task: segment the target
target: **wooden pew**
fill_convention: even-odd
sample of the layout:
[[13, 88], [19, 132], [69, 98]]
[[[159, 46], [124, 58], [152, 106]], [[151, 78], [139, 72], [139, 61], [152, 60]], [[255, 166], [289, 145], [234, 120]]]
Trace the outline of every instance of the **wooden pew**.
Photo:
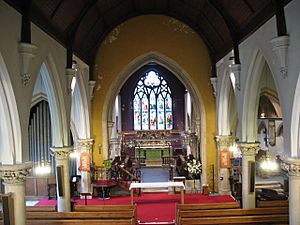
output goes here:
[[96, 212], [113, 211], [129, 211], [133, 210], [136, 211], [136, 205], [75, 205], [74, 207], [74, 211], [77, 212]]
[[224, 202], [220, 203], [214, 203], [196, 204], [177, 204], [176, 207], [176, 219], [177, 225], [179, 222], [178, 220], [179, 218], [178, 214], [186, 211], [192, 211], [190, 210], [197, 211], [207, 210], [222, 209], [236, 209], [240, 208], [240, 203], [238, 202]]
[[120, 211], [92, 212], [27, 212], [27, 224], [70, 224], [70, 225], [79, 223], [76, 221], [79, 221], [83, 224], [128, 224], [136, 224], [135, 212], [133, 211]]
[[118, 220], [84, 220], [78, 219], [80, 220], [31, 220], [26, 222], [27, 225], [80, 225], [84, 224], [93, 225], [132, 225], [136, 223], [132, 220], [126, 220], [122, 219]]
[[257, 207], [259, 208], [274, 207], [289, 207], [289, 201], [287, 200], [274, 200], [270, 201], [257, 201]]
[[222, 202], [218, 203], [214, 203], [196, 204], [177, 204], [176, 206], [177, 212], [178, 210], [182, 211], [193, 210], [216, 209], [229, 209], [240, 208], [240, 203], [238, 202]]
[[[84, 212], [65, 212], [45, 211], [42, 210], [54, 210], [50, 207], [30, 207], [27, 211], [27, 220], [26, 224], [33, 224], [31, 225], [40, 224], [64, 224], [73, 225], [80, 224], [97, 225], [108, 224], [106, 225], [115, 224], [137, 224], [136, 219], [136, 205], [98, 205], [92, 206], [77, 207], [77, 210], [81, 210]], [[0, 224], [2, 224], [1, 220]]]
[[260, 224], [269, 223], [274, 224], [272, 223], [289, 224], [289, 213], [287, 207], [273, 207], [269, 208], [260, 209], [262, 208], [246, 209], [221, 209], [199, 210], [195, 210], [179, 211], [177, 214], [177, 218], [178, 224], [184, 225], [197, 224]]
[[26, 211], [29, 212], [56, 212], [57, 210], [56, 211], [56, 206], [54, 205], [52, 206], [26, 206]]
[[63, 220], [72, 219], [84, 219], [82, 220], [89, 219], [131, 219], [135, 216], [133, 211], [124, 211], [116, 212], [118, 211], [112, 212], [107, 212], [109, 211], [105, 212], [27, 212], [27, 219], [30, 220], [37, 220], [35, 219], [44, 220], [58, 220], [65, 219]]

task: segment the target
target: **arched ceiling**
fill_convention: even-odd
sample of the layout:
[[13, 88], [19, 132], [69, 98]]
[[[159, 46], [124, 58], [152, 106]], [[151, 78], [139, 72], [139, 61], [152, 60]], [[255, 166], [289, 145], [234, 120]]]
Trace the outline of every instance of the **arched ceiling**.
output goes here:
[[72, 44], [75, 54], [91, 65], [92, 64], [99, 46], [109, 32], [117, 25], [128, 19], [138, 15], [153, 14], [160, 14], [173, 17], [184, 22], [194, 29], [201, 37], [207, 45], [214, 64], [233, 48], [233, 42], [238, 43], [254, 31], [271, 17], [275, 12], [275, 1], [279, 1], [284, 5], [292, 0], [4, 0], [8, 3], [21, 12], [26, 5], [30, 3], [30, 19], [57, 40], [65, 46]]

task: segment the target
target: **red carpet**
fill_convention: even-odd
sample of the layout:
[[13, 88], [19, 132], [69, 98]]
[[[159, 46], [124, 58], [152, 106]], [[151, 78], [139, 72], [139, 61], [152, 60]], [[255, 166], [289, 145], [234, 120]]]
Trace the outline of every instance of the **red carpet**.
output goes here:
[[[180, 202], [180, 194], [154, 193], [143, 193], [141, 197], [134, 197], [134, 202], [137, 203], [137, 213], [138, 219], [142, 222], [169, 222], [175, 220], [175, 204]], [[236, 200], [233, 197], [229, 195], [209, 196], [198, 194], [185, 194], [185, 203], [190, 204], [207, 203], [228, 202], [232, 202]], [[121, 196], [119, 197], [112, 197], [108, 200], [103, 200], [98, 198], [88, 199], [87, 202], [88, 205], [130, 205], [130, 196]], [[37, 205], [56, 205], [56, 200], [41, 199]], [[84, 205], [84, 199], [80, 199], [76, 200], [76, 204], [80, 205]]]

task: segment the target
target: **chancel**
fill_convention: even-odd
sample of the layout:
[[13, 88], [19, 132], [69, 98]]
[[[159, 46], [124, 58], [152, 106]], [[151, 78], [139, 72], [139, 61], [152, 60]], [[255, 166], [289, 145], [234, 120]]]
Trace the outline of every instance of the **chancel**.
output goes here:
[[0, 5], [0, 138], [0, 224], [30, 225], [38, 224], [275, 224], [300, 225], [299, 177], [300, 155], [300, 106], [299, 62], [300, 54], [300, 0], [241, 0], [237, 1], [203, 0], [194, 1], [178, 0], [139, 0], [129, 1], [79, 0], [75, 1], [1, 0]]

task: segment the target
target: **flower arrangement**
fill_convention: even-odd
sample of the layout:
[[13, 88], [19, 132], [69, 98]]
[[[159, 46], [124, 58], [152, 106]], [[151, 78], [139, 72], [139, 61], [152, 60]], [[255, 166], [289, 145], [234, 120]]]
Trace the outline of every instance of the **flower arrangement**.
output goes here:
[[199, 161], [195, 159], [192, 159], [187, 162], [187, 169], [190, 176], [194, 179], [200, 178], [200, 175], [202, 171], [202, 165]]

